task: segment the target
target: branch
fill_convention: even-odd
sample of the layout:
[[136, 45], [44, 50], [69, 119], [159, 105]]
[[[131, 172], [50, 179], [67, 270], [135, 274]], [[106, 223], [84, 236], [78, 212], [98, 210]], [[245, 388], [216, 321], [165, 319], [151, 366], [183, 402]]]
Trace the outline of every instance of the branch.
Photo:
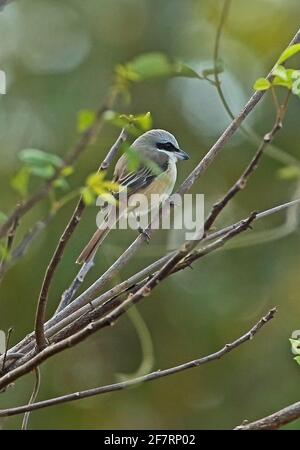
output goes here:
[[56, 405], [81, 399], [116, 391], [123, 390], [142, 383], [156, 380], [160, 378], [165, 377], [218, 360], [244, 343], [252, 339], [261, 329], [267, 323], [272, 320], [277, 311], [274, 307], [252, 327], [251, 330], [234, 341], [226, 345], [218, 351], [207, 356], [197, 359], [163, 370], [158, 370], [141, 377], [122, 382], [74, 393], [51, 399], [31, 404], [4, 410], [0, 410], [0, 417], [7, 417]]
[[[60, 238], [59, 242], [51, 259], [46, 271], [40, 293], [37, 306], [35, 324], [36, 343], [39, 350], [43, 349], [48, 344], [45, 336], [44, 327], [46, 308], [49, 290], [54, 274], [62, 257], [67, 244], [74, 232], [82, 216], [85, 206], [82, 196], [77, 204], [69, 222]], [[113, 160], [121, 145], [126, 140], [126, 131], [123, 129], [116, 141], [99, 167], [98, 172], [105, 170], [109, 167]]]
[[[39, 390], [41, 381], [41, 377], [40, 370], [37, 366], [34, 371], [35, 377], [35, 381], [32, 393], [29, 400], [28, 405], [30, 405], [34, 403], [37, 397]], [[30, 411], [27, 411], [24, 416], [22, 423], [22, 427], [21, 428], [22, 430], [26, 430], [28, 426], [28, 423], [30, 415]]]
[[297, 402], [284, 408], [274, 413], [259, 420], [249, 423], [246, 421], [241, 425], [235, 428], [235, 430], [272, 430], [279, 429], [280, 427], [300, 418], [300, 402]]

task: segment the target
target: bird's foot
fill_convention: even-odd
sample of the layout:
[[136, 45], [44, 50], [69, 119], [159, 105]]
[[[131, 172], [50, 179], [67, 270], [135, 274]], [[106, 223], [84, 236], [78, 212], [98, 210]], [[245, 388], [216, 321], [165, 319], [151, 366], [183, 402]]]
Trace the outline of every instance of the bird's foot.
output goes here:
[[149, 243], [151, 238], [151, 237], [147, 230], [142, 228], [143, 227], [138, 227], [138, 232], [143, 235], [146, 239], [146, 242]]

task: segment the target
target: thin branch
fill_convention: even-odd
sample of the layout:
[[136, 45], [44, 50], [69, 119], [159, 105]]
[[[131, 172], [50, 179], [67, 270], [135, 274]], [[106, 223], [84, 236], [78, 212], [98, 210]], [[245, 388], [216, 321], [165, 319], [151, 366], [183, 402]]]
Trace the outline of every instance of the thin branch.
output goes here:
[[4, 410], [0, 410], [0, 417], [7, 417], [60, 404], [77, 400], [94, 396], [126, 389], [139, 384], [156, 380], [168, 376], [218, 360], [240, 346], [244, 343], [253, 339], [256, 334], [272, 319], [276, 313], [276, 308], [273, 308], [263, 317], [246, 333], [234, 341], [225, 345], [223, 348], [216, 352], [204, 357], [197, 359], [163, 370], [158, 370], [143, 376], [122, 382], [70, 394], [31, 404]]
[[[35, 381], [33, 389], [28, 405], [34, 404], [36, 400], [39, 391], [41, 380], [41, 376], [39, 367], [36, 367], [34, 370], [35, 377]], [[27, 411], [24, 416], [21, 429], [23, 430], [27, 430], [28, 426], [29, 416], [30, 418], [30, 411]]]
[[234, 119], [234, 115], [231, 110], [227, 102], [221, 87], [221, 82], [219, 76], [218, 70], [219, 50], [221, 41], [221, 37], [223, 30], [229, 11], [231, 0], [224, 0], [219, 24], [217, 28], [213, 57], [214, 65], [214, 79], [216, 88], [222, 103], [226, 111], [232, 120]]
[[4, 261], [1, 266], [0, 273], [0, 281], [2, 280], [8, 270], [20, 260], [26, 253], [30, 245], [38, 236], [45, 228], [50, 222], [53, 217], [52, 212], [44, 219], [39, 221], [27, 232], [26, 232], [21, 241], [12, 251], [9, 259]]
[[[51, 259], [46, 271], [40, 293], [37, 306], [35, 324], [36, 343], [39, 351], [47, 345], [44, 329], [45, 316], [49, 290], [55, 272], [64, 253], [66, 246], [80, 221], [85, 208], [85, 204], [82, 197], [81, 197], [78, 202], [72, 215], [64, 231], [61, 236], [58, 244]], [[126, 133], [124, 128], [122, 130], [116, 141], [99, 167], [98, 172], [106, 170], [112, 162], [121, 145], [126, 140]], [[75, 154], [73, 156], [74, 159]]]
[[278, 429], [287, 424], [300, 418], [300, 402], [295, 402], [297, 403], [292, 404], [270, 415], [256, 421], [248, 423], [247, 421], [244, 421], [242, 425], [236, 427], [235, 430], [273, 430]]

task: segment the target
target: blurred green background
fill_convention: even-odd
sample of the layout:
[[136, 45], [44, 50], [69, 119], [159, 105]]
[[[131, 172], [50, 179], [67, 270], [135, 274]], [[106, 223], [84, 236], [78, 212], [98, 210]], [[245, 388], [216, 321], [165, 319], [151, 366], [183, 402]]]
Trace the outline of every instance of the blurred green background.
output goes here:
[[[154, 368], [164, 368], [213, 352], [249, 329], [271, 307], [278, 306], [279, 314], [255, 339], [217, 362], [128, 390], [47, 409], [32, 413], [29, 427], [33, 429], [123, 429], [132, 428], [215, 429], [232, 428], [243, 421], [259, 418], [299, 399], [300, 368], [293, 360], [288, 339], [294, 329], [300, 329], [299, 233], [297, 227], [297, 212], [293, 210], [288, 217], [282, 213], [256, 224], [252, 233], [268, 230], [250, 245], [246, 237], [239, 240], [239, 248], [229, 248], [209, 256], [194, 265], [194, 271], [187, 270], [168, 279], [137, 307], [145, 322], [142, 328], [147, 352], [143, 356], [136, 321], [142, 322], [136, 312], [123, 318], [113, 327], [102, 331], [78, 346], [53, 358], [42, 366], [42, 383], [39, 400], [116, 381], [121, 373], [134, 374], [142, 362], [151, 364], [151, 344], [154, 352]], [[32, 147], [63, 156], [79, 137], [76, 128], [78, 110], [96, 109], [111, 83], [114, 67], [146, 52], [159, 51], [183, 61], [198, 70], [212, 66], [214, 43], [223, 0], [15, 0], [0, 13], [0, 68], [7, 73], [7, 94], [0, 97], [0, 210], [8, 213], [18, 198], [8, 183], [20, 165], [17, 154], [21, 149]], [[233, 112], [237, 113], [251, 94], [254, 80], [266, 74], [299, 27], [300, 5], [298, 0], [255, 0], [248, 2], [233, 0], [222, 38], [220, 51], [226, 72], [220, 75], [225, 95]], [[136, 113], [151, 111], [155, 127], [164, 128], [175, 134], [181, 145], [192, 156], [188, 162], [180, 165], [178, 183], [183, 179], [207, 151], [230, 121], [213, 86], [199, 79], [162, 79], [133, 86], [131, 106], [121, 101], [115, 106], [118, 111]], [[38, 238], [22, 261], [10, 270], [1, 285], [0, 328], [14, 327], [13, 344], [32, 330], [36, 303], [44, 271], [62, 230], [73, 208], [73, 202], [65, 207]], [[296, 194], [298, 179], [283, 181], [277, 174], [284, 164], [266, 155], [245, 191], [239, 194], [219, 220], [218, 227], [243, 217], [253, 210], [261, 210], [289, 200]], [[204, 193], [207, 208], [234, 182], [255, 150], [255, 145], [239, 131], [227, 146], [225, 150], [193, 188], [193, 192]], [[74, 260], [94, 229], [96, 209], [90, 206], [69, 246], [51, 289], [48, 314], [54, 311], [60, 296], [76, 272]], [[83, 184], [86, 176], [96, 168], [119, 131], [111, 125], [106, 125], [96, 144], [90, 145], [80, 160], [70, 181], [73, 187]], [[149, 263], [175, 245], [183, 237], [173, 233], [159, 232], [120, 275], [120, 280]], [[299, 99], [292, 98], [283, 130], [276, 138], [276, 145], [299, 160]], [[98, 255], [96, 267], [89, 276], [89, 283], [118, 257], [135, 236], [134, 231], [113, 232]], [[268, 94], [246, 121], [260, 135], [268, 131], [274, 118], [274, 108]], [[1, 408], [28, 402], [34, 378], [29, 374], [1, 396]], [[49, 201], [44, 201], [25, 217], [18, 236], [49, 210]], [[0, 421], [2, 429], [20, 428], [21, 416]], [[298, 429], [299, 421], [287, 427]]]

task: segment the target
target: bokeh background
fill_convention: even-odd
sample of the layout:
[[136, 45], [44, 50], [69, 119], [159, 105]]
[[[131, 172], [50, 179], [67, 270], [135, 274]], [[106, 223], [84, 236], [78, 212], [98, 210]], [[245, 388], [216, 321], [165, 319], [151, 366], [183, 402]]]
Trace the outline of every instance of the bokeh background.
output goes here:
[[[299, 399], [300, 368], [293, 359], [288, 340], [293, 330], [300, 329], [299, 265], [300, 259], [297, 211], [293, 210], [287, 215], [282, 213], [256, 224], [249, 240], [246, 236], [239, 240], [239, 246], [231, 246], [196, 263], [193, 270], [187, 270], [168, 279], [131, 314], [78, 346], [53, 358], [42, 366], [42, 383], [39, 400], [116, 381], [122, 374], [131, 377], [138, 369], [165, 368], [212, 352], [245, 332], [271, 307], [278, 306], [278, 315], [255, 339], [217, 362], [132, 389], [38, 411], [30, 416], [30, 429], [127, 429], [132, 428], [215, 429], [232, 428], [243, 421], [259, 418]], [[157, 51], [181, 60], [198, 70], [212, 66], [214, 44], [223, 1], [193, 0], [14, 0], [0, 14], [0, 68], [7, 73], [7, 94], [0, 97], [0, 210], [8, 212], [19, 198], [10, 186], [10, 179], [19, 167], [18, 152], [25, 148], [36, 148], [63, 156], [79, 137], [76, 128], [78, 110], [97, 108], [111, 83], [114, 67], [146, 52]], [[233, 112], [237, 113], [251, 94], [254, 80], [266, 74], [299, 27], [300, 5], [298, 0], [255, 0], [248, 2], [233, 0], [224, 29], [220, 49], [225, 71], [221, 76], [224, 93]], [[188, 162], [180, 165], [178, 182], [182, 181], [218, 137], [230, 121], [213, 86], [199, 79], [158, 79], [133, 86], [131, 105], [120, 101], [116, 106], [117, 111], [136, 113], [151, 111], [155, 126], [175, 133], [181, 145], [192, 156]], [[22, 261], [10, 270], [1, 284], [0, 329], [14, 328], [12, 342], [16, 342], [32, 329], [36, 303], [44, 271], [73, 206], [72, 202], [62, 210], [38, 238]], [[239, 194], [217, 223], [218, 227], [243, 217], [253, 210], [261, 210], [289, 200], [300, 194], [299, 179], [283, 180], [280, 176], [284, 163], [267, 154], [245, 191]], [[204, 193], [207, 208], [232, 184], [255, 151], [255, 145], [240, 131], [193, 188], [193, 192]], [[90, 206], [69, 246], [51, 289], [48, 314], [54, 311], [60, 295], [76, 272], [74, 260], [94, 229], [96, 209]], [[70, 181], [73, 187], [82, 185], [87, 175], [94, 170], [117, 135], [118, 130], [108, 123], [94, 144], [82, 156]], [[292, 98], [283, 130], [274, 142], [286, 155], [300, 160], [299, 135], [300, 101]], [[120, 279], [151, 262], [181, 239], [176, 233], [159, 232], [119, 275]], [[96, 267], [89, 277], [89, 283], [118, 257], [135, 236], [134, 231], [113, 232], [98, 255]], [[274, 106], [267, 95], [247, 120], [247, 125], [260, 135], [268, 131], [274, 117]], [[33, 376], [29, 374], [1, 396], [1, 408], [27, 403], [32, 388]], [[18, 236], [50, 209], [46, 200], [25, 217]], [[3, 429], [18, 429], [22, 418], [14, 417], [0, 422]], [[287, 427], [297, 429], [300, 425], [299, 420]]]

